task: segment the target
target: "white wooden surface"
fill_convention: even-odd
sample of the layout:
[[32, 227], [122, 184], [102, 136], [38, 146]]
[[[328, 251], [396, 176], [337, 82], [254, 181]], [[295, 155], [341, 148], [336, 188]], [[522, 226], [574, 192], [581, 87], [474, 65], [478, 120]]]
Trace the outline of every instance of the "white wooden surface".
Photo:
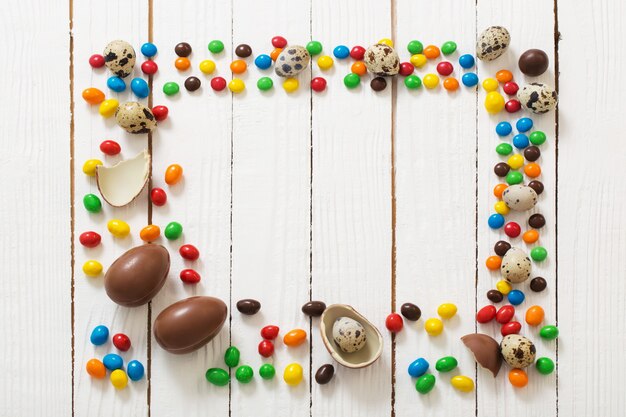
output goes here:
[[[626, 343], [624, 261], [626, 228], [620, 216], [626, 190], [619, 171], [626, 162], [620, 137], [622, 48], [624, 7], [618, 0], [600, 0], [587, 7], [564, 1], [443, 1], [436, 3], [313, 0], [298, 3], [276, 0], [261, 3], [248, 0], [105, 2], [30, 1], [6, 4], [0, 21], [6, 56], [2, 69], [3, 93], [0, 140], [5, 178], [0, 193], [3, 222], [0, 332], [3, 336], [0, 416], [173, 415], [340, 415], [555, 416], [590, 415], [621, 416], [626, 405], [620, 383], [626, 367], [620, 357]], [[445, 90], [408, 92], [399, 79], [397, 91], [372, 92], [365, 77], [360, 87], [350, 92], [341, 83], [349, 62], [339, 62], [325, 75], [330, 86], [323, 95], [309, 92], [309, 77], [322, 75], [316, 65], [300, 77], [300, 91], [288, 96], [276, 78], [274, 91], [261, 94], [254, 85], [261, 73], [248, 58], [247, 91], [239, 96], [213, 92], [196, 66], [207, 57], [217, 61], [217, 74], [231, 79], [228, 67], [235, 45], [248, 42], [256, 54], [271, 51], [270, 38], [279, 33], [295, 44], [320, 39], [327, 55], [338, 44], [367, 46], [384, 37], [394, 37], [403, 62], [409, 58], [404, 46], [411, 38], [438, 45], [454, 39], [460, 47], [450, 60], [472, 50], [477, 32], [492, 24], [504, 24], [512, 34], [511, 52], [492, 64], [478, 64], [481, 79], [501, 68], [516, 69], [515, 54], [535, 46], [549, 53], [552, 65], [542, 80], [560, 87], [560, 112], [532, 118], [548, 137], [540, 159], [546, 188], [536, 209], [548, 218], [539, 242], [548, 249], [550, 259], [535, 270], [548, 280], [548, 290], [538, 295], [527, 290], [525, 306], [540, 304], [546, 309], [546, 321], [560, 324], [559, 342], [545, 343], [529, 329], [541, 355], [558, 358], [558, 372], [545, 378], [531, 369], [529, 387], [516, 391], [506, 380], [506, 369], [495, 379], [477, 367], [457, 338], [476, 329], [496, 335], [496, 327], [476, 325], [472, 318], [496, 280], [483, 266], [499, 235], [485, 225], [494, 201], [495, 123], [509, 115], [487, 116], [481, 106], [485, 94], [464, 89], [450, 95]], [[168, 205], [150, 209], [146, 191], [132, 206], [91, 215], [82, 208], [82, 195], [95, 190], [95, 181], [82, 175], [82, 163], [93, 156], [113, 164], [118, 158], [103, 158], [97, 146], [108, 137], [121, 143], [124, 159], [149, 146], [147, 137], [130, 137], [83, 102], [80, 92], [91, 85], [106, 90], [107, 71], [90, 69], [86, 60], [113, 39], [126, 39], [138, 48], [151, 34], [159, 50], [152, 102], [170, 107], [170, 119], [160, 125], [152, 140], [153, 184], [167, 189]], [[163, 227], [175, 219], [185, 226], [182, 241], [164, 242], [173, 259], [169, 282], [149, 306], [132, 309], [117, 307], [103, 293], [102, 278], [85, 278], [81, 268], [86, 259], [99, 259], [106, 267], [125, 249], [139, 243], [138, 231], [150, 221]], [[308, 321], [298, 309], [309, 298], [353, 304], [383, 330], [386, 348], [380, 361], [366, 371], [339, 370], [332, 385], [318, 387], [309, 372], [330, 360], [319, 338], [316, 319]], [[233, 307], [238, 299], [252, 296], [264, 304], [260, 315], [244, 318], [235, 310], [217, 340], [197, 353], [176, 357], [161, 351], [149, 331], [152, 319], [168, 304], [192, 294], [217, 295]], [[219, 388], [211, 386], [203, 379], [206, 368], [219, 364], [229, 342], [241, 348], [243, 361], [258, 369], [262, 361], [256, 350], [259, 327], [269, 323], [311, 331], [308, 343], [296, 349], [276, 348], [277, 380]], [[92, 381], [83, 370], [88, 359], [108, 352], [89, 343], [89, 333], [97, 323], [128, 334], [134, 343], [124, 360], [140, 359], [149, 371], [149, 377], [119, 393], [106, 381]], [[449, 353], [459, 358], [459, 372], [476, 379], [477, 389], [473, 394], [459, 394], [439, 374], [436, 389], [426, 397], [416, 393], [405, 369], [409, 362], [422, 355], [432, 363]], [[436, 340], [426, 337], [420, 322], [408, 325], [392, 342], [383, 325], [387, 314], [409, 300], [421, 306], [424, 319], [436, 315], [436, 305], [448, 301], [459, 305], [459, 314]], [[182, 74], [173, 68], [173, 46], [181, 40], [193, 45], [192, 70]], [[294, 360], [305, 368], [305, 382], [294, 389], [281, 382], [282, 369]], [[114, 240], [106, 230], [106, 221], [115, 216], [130, 223], [133, 237]], [[185, 180], [172, 188], [164, 185], [163, 170], [175, 161], [185, 167]], [[176, 251], [182, 242], [196, 244], [202, 255], [198, 263], [182, 262]], [[196, 287], [183, 286], [177, 275], [184, 266], [197, 268], [204, 280]], [[79, 233], [95, 229], [104, 237], [101, 248], [85, 249], [78, 242]], [[181, 93], [175, 98], [164, 97], [160, 86], [169, 79], [181, 83]], [[202, 79], [203, 87], [193, 95], [182, 88], [183, 79], [192, 74]], [[212, 58], [205, 45], [218, 38], [227, 46], [221, 56]], [[525, 226], [525, 217], [508, 217]], [[555, 49], [557, 26], [562, 38]], [[435, 67], [416, 71], [421, 77]]]

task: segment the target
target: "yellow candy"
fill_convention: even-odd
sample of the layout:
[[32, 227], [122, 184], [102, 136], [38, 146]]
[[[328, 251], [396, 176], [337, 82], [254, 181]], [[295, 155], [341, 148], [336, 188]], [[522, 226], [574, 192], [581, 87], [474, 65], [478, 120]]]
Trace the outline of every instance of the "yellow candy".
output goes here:
[[496, 283], [496, 289], [502, 293], [503, 295], [507, 295], [512, 289], [512, 286], [508, 282], [504, 280], [501, 280]]
[[289, 93], [293, 92], [297, 90], [299, 86], [299, 81], [295, 78], [287, 78], [283, 83], [283, 87], [285, 91]]
[[212, 60], [203, 60], [199, 65], [199, 68], [203, 74], [210, 74], [214, 72], [216, 65]]
[[442, 304], [438, 307], [437, 312], [440, 317], [444, 319], [449, 319], [453, 317], [457, 312], [457, 307], [455, 304], [449, 303], [446, 303]]
[[84, 264], [82, 268], [84, 273], [88, 276], [95, 277], [101, 274], [103, 269], [103, 268], [102, 264], [95, 260], [89, 260], [84, 263]]
[[110, 376], [110, 380], [113, 386], [117, 389], [124, 389], [127, 385], [128, 381], [128, 377], [124, 371], [120, 369], [113, 370]]
[[519, 169], [523, 166], [524, 162], [524, 157], [519, 154], [515, 154], [508, 158], [507, 163], [511, 168], [515, 170]]
[[334, 62], [332, 57], [325, 55], [318, 57], [317, 63], [320, 69], [324, 70], [328, 70], [329, 69], [333, 66]]
[[91, 176], [95, 176], [96, 172], [96, 167], [99, 165], [103, 165], [103, 162], [97, 159], [90, 159], [85, 162], [82, 168], [83, 171], [86, 175]]
[[482, 85], [485, 91], [490, 92], [495, 91], [497, 90], [499, 85], [497, 80], [493, 78], [487, 78], [483, 81]]
[[505, 101], [503, 96], [499, 92], [495, 91], [490, 91], [492, 92], [487, 93], [484, 104], [485, 108], [489, 114], [496, 114], [503, 110], [505, 105]]
[[428, 60], [425, 55], [421, 54], [416, 54], [411, 56], [410, 61], [415, 67], [420, 68], [426, 64]]
[[437, 87], [439, 83], [439, 78], [436, 74], [428, 73], [430, 74], [426, 74], [423, 78], [423, 83], [425, 87], [429, 89], [433, 89]]
[[503, 215], [507, 215], [510, 211], [509, 207], [508, 207], [504, 201], [499, 201], [494, 204], [494, 209], [496, 213]]
[[425, 321], [424, 327], [427, 333], [432, 336], [436, 336], [441, 334], [443, 330], [444, 326], [442, 321], [439, 319], [435, 318], [431, 318]]
[[378, 44], [384, 44], [388, 46], [393, 48], [394, 44], [392, 40], [388, 38], [383, 38], [378, 41]]
[[286, 383], [291, 386], [295, 386], [299, 384], [303, 378], [303, 370], [302, 366], [297, 363], [292, 363], [286, 366], [284, 371], [283, 378]]
[[474, 382], [471, 378], [462, 375], [458, 375], [451, 378], [450, 382], [453, 387], [460, 391], [465, 392], [469, 392], [473, 391], [474, 387]]
[[118, 100], [114, 99], [108, 99], [103, 101], [100, 105], [99, 110], [100, 115], [101, 115], [106, 118], [110, 117], [114, 115], [119, 105], [119, 104]]
[[231, 92], [235, 93], [239, 93], [245, 90], [245, 84], [243, 80], [237, 78], [233, 78], [229, 83], [228, 86]]
[[107, 223], [107, 227], [110, 233], [114, 236], [120, 238], [126, 237], [130, 232], [130, 226], [125, 222], [121, 220], [117, 219], [112, 219]]

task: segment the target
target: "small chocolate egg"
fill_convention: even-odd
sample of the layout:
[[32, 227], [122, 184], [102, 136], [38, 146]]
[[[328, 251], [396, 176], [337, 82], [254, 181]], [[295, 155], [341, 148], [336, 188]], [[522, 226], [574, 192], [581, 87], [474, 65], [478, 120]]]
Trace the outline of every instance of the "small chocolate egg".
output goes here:
[[530, 277], [532, 270], [532, 265], [529, 257], [522, 249], [511, 247], [503, 257], [501, 263], [501, 272], [502, 278], [511, 283], [520, 283], [525, 281]]
[[537, 114], [547, 113], [547, 112], [555, 109], [558, 102], [558, 97], [554, 88], [542, 83], [531, 83], [525, 85], [518, 91], [517, 96], [518, 99], [522, 105], [522, 107], [531, 112]]
[[118, 125], [131, 134], [139, 134], [152, 132], [156, 128], [157, 123], [153, 113], [149, 108], [137, 102], [126, 102], [118, 107], [115, 114], [116, 120]]
[[532, 209], [537, 204], [537, 194], [535, 190], [528, 186], [520, 184], [516, 184], [510, 186], [505, 189], [502, 195], [502, 199], [511, 210], [518, 211], [526, 211]]
[[514, 368], [525, 368], [532, 364], [535, 359], [536, 349], [533, 343], [526, 337], [516, 334], [512, 334], [504, 337], [500, 344], [500, 349], [502, 356], [507, 364]]
[[477, 363], [482, 367], [492, 372], [495, 379], [501, 367], [502, 359], [499, 346], [496, 340], [485, 334], [476, 333], [466, 335], [461, 338], [462, 341], [465, 345], [472, 353]]
[[364, 57], [364, 62], [369, 72], [377, 76], [389, 76], [398, 75], [400, 68], [400, 61], [397, 52], [390, 45], [380, 43], [370, 46], [366, 51]]
[[479, 37], [476, 44], [476, 54], [478, 58], [484, 61], [493, 61], [502, 55], [510, 44], [511, 39], [508, 30], [501, 26], [491, 26], [484, 30]]
[[277, 58], [275, 66], [275, 73], [281, 77], [294, 77], [308, 67], [310, 60], [310, 54], [303, 46], [295, 45], [291, 45], [284, 48]]
[[105, 64], [110, 71], [119, 77], [124, 78], [131, 74], [133, 71], [136, 59], [136, 54], [133, 47], [128, 42], [121, 40], [116, 40], [109, 43], [105, 48], [103, 54], [105, 60]]
[[362, 349], [365, 345], [367, 341], [365, 330], [361, 324], [355, 320], [348, 317], [339, 317], [334, 321], [332, 332], [334, 341], [340, 348], [343, 352], [350, 353], [356, 352]]
[[537, 49], [530, 49], [522, 53], [518, 61], [518, 65], [521, 72], [529, 76], [539, 76], [543, 74], [548, 68], [549, 64], [549, 60], [548, 56], [544, 51]]

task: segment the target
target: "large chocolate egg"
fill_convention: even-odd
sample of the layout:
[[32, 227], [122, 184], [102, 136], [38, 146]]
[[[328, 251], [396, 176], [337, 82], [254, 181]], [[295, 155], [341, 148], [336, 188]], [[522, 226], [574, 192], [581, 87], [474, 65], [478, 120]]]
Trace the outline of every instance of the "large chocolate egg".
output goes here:
[[223, 301], [217, 298], [205, 296], [195, 296], [177, 302], [164, 309], [157, 317], [153, 326], [153, 332], [156, 340], [161, 347], [170, 353], [179, 354], [189, 353], [200, 348], [212, 340], [220, 331], [227, 317], [227, 306]]
[[170, 258], [169, 253], [163, 246], [155, 244], [147, 244], [130, 249], [119, 257], [109, 268], [104, 278], [107, 295], [117, 304], [129, 307], [139, 306], [147, 303], [158, 293], [165, 283], [170, 266]]

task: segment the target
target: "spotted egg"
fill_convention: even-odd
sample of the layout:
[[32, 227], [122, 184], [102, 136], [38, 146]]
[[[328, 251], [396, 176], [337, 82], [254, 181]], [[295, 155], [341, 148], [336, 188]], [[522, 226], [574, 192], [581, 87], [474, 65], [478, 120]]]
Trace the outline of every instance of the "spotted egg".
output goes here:
[[522, 249], [511, 247], [502, 258], [501, 267], [501, 276], [507, 281], [513, 283], [520, 283], [525, 281], [529, 278], [532, 271], [532, 265], [529, 257]]
[[343, 352], [350, 353], [356, 352], [362, 349], [365, 345], [367, 341], [365, 329], [358, 321], [348, 317], [339, 317], [334, 322], [332, 331], [333, 339]]
[[115, 114], [116, 120], [118, 125], [128, 132], [134, 134], [148, 133], [153, 131], [156, 127], [157, 123], [153, 113], [148, 107], [136, 102], [127, 102], [119, 106]]
[[105, 64], [110, 71], [121, 78], [125, 78], [132, 73], [136, 60], [136, 54], [134, 48], [128, 42], [121, 40], [114, 40], [105, 47], [103, 54], [105, 60]]
[[399, 74], [400, 62], [398, 54], [392, 47], [385, 44], [376, 44], [369, 47], [366, 51], [364, 57], [364, 62], [369, 72], [377, 76], [391, 76]]
[[510, 44], [510, 35], [507, 29], [501, 26], [491, 26], [484, 30], [479, 37], [476, 44], [476, 54], [478, 58], [484, 61], [493, 61], [502, 55]]
[[558, 102], [558, 97], [554, 88], [542, 83], [530, 83], [525, 85], [518, 91], [517, 96], [518, 99], [522, 105], [522, 107], [531, 112], [537, 114], [541, 114], [555, 109]]
[[511, 210], [518, 211], [526, 211], [531, 209], [537, 204], [537, 194], [535, 190], [527, 185], [517, 184], [509, 186], [505, 189], [502, 195], [502, 199]]
[[536, 349], [533, 343], [526, 337], [516, 334], [512, 334], [504, 337], [500, 344], [500, 351], [506, 363], [515, 368], [526, 368], [534, 362], [536, 353]]
[[308, 67], [310, 60], [310, 54], [303, 46], [295, 45], [291, 45], [284, 48], [277, 58], [275, 66], [275, 73], [281, 77], [294, 77]]

